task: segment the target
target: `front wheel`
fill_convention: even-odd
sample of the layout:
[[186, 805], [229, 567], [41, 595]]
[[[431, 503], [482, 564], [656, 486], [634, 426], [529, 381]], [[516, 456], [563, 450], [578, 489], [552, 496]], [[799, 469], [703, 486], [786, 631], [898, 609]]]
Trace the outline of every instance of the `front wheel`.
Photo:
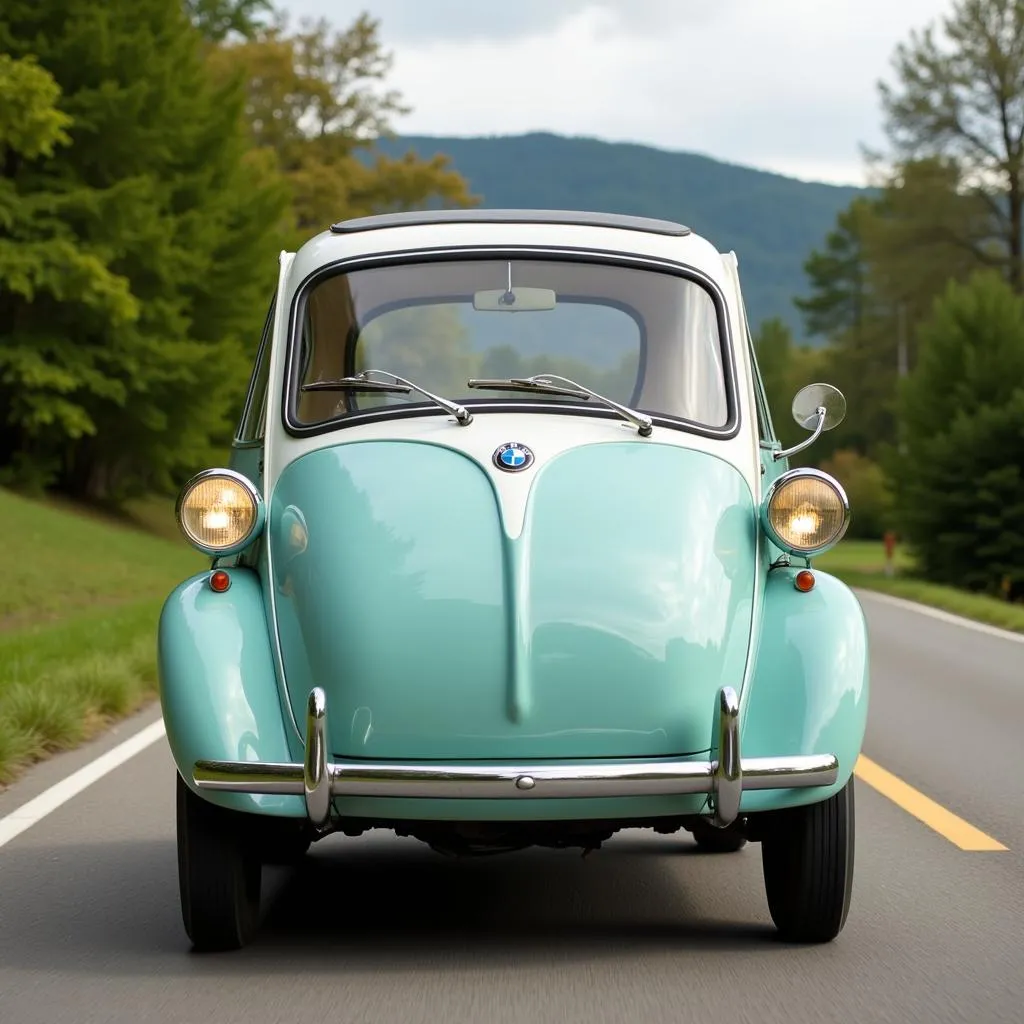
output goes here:
[[769, 911], [782, 939], [794, 942], [819, 943], [831, 941], [842, 931], [850, 906], [854, 866], [855, 831], [854, 782], [852, 776], [842, 790], [824, 802], [780, 811], [762, 841], [762, 865]]
[[177, 839], [180, 901], [185, 930], [197, 951], [215, 951], [241, 948], [251, 939], [258, 925], [262, 871], [261, 860], [246, 841], [247, 830], [240, 828], [236, 814], [203, 800], [190, 790], [179, 774], [177, 780]]

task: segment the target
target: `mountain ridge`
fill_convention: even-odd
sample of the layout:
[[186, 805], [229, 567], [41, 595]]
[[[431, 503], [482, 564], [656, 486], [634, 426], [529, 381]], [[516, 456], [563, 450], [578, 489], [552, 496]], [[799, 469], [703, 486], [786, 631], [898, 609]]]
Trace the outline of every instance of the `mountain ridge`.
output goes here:
[[802, 265], [813, 249], [821, 247], [837, 216], [856, 196], [870, 193], [867, 188], [802, 180], [692, 152], [670, 150], [633, 142], [610, 142], [589, 136], [570, 136], [538, 131], [514, 135], [471, 135], [467, 136], [403, 135], [379, 141], [378, 148], [392, 158], [412, 149], [424, 158], [444, 153], [485, 207], [591, 210], [661, 218], [681, 222], [709, 239], [720, 251], [736, 250], [751, 324], [755, 327], [768, 317], [779, 316], [802, 338], [802, 322], [792, 300], [808, 290]]

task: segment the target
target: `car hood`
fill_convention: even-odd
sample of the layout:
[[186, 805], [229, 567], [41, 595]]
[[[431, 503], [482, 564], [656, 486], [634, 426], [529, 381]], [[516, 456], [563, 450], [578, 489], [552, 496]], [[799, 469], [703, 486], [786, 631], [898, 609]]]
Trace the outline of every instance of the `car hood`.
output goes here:
[[[389, 440], [341, 443], [302, 456], [285, 468], [273, 491], [268, 517], [271, 581], [285, 681], [296, 718], [301, 724], [308, 692], [317, 685], [326, 691], [331, 752], [339, 757], [421, 759], [518, 759], [667, 756], [709, 749], [716, 693], [723, 684], [741, 685], [750, 639], [756, 546], [756, 515], [749, 488], [737, 469], [710, 454], [672, 445], [631, 441], [576, 446], [523, 473], [506, 474], [444, 445]], [[520, 530], [509, 530], [507, 510], [515, 488], [526, 507]]]

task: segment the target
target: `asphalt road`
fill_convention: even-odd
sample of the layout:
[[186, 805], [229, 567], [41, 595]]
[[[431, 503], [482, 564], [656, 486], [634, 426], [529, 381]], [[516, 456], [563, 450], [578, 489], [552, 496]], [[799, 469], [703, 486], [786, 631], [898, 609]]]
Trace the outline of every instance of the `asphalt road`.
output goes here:
[[[0, 1024], [79, 1022], [292, 1022], [478, 1024], [506, 1022], [833, 1022], [1024, 1022], [1024, 645], [941, 622], [864, 595], [872, 637], [873, 702], [865, 755], [1007, 847], [1000, 852], [965, 852], [872, 787], [859, 784], [857, 865], [852, 908], [845, 931], [829, 946], [802, 948], [776, 942], [763, 896], [759, 847], [720, 857], [699, 854], [687, 837], [624, 833], [583, 861], [577, 852], [539, 851], [473, 862], [448, 862], [413, 841], [378, 835], [318, 843], [299, 873], [268, 873], [265, 922], [255, 944], [241, 952], [204, 957], [190, 953], [179, 917], [174, 836], [173, 767], [163, 739], [0, 848]], [[152, 708], [99, 743], [45, 763], [0, 798], [0, 818], [159, 715]]]

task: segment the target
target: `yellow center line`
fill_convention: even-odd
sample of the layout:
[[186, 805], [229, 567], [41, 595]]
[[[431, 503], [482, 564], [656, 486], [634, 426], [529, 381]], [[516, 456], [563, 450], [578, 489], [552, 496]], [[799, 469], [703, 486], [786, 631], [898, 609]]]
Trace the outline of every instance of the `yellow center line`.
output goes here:
[[969, 851], [1006, 851], [1007, 847], [970, 824], [909, 785], [874, 762], [861, 755], [854, 768], [855, 775], [904, 810], [921, 821], [962, 850]]

